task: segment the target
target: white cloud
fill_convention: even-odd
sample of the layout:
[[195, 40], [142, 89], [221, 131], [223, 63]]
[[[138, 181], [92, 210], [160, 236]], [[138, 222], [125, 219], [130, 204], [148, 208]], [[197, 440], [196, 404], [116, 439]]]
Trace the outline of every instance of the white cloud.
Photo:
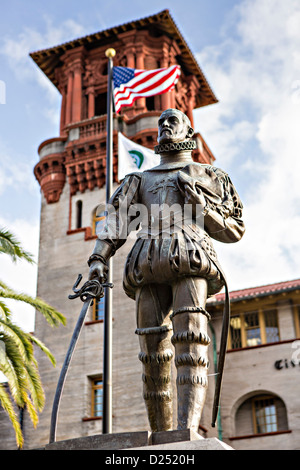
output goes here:
[[0, 196], [8, 187], [14, 187], [16, 192], [24, 189], [28, 192], [35, 193], [37, 189], [37, 185], [32, 175], [32, 169], [35, 163], [33, 159], [23, 155], [17, 155], [14, 149], [8, 147], [3, 141], [0, 144]]
[[[222, 43], [205, 49], [198, 55], [200, 64], [205, 64], [206, 73], [221, 103], [195, 113], [199, 123], [199, 128], [217, 158], [216, 165], [225, 166], [231, 175], [238, 174], [244, 184], [242, 191], [244, 196], [246, 233], [242, 241], [232, 246], [217, 246], [221, 258], [232, 281], [232, 288], [238, 288], [300, 277], [299, 237], [300, 233], [300, 195], [299, 191], [300, 157], [300, 52], [300, 3], [293, 0], [245, 0], [235, 8], [229, 23], [224, 30]], [[240, 156], [243, 151], [244, 159], [246, 151], [250, 152], [242, 162]], [[231, 40], [226, 36], [230, 28]]]
[[[31, 264], [25, 261], [20, 261], [13, 263], [10, 258], [6, 255], [1, 254], [1, 269], [0, 278], [10, 287], [18, 292], [22, 292], [34, 296], [36, 295], [37, 275], [37, 264]], [[0, 217], [0, 226], [7, 229], [14, 234], [19, 241], [24, 249], [32, 254], [35, 261], [37, 262], [38, 256], [39, 234], [39, 220], [30, 223], [26, 220], [16, 219], [6, 220]], [[15, 322], [27, 331], [34, 331], [34, 323], [35, 313], [32, 307], [16, 301], [7, 300], [6, 302], [10, 308], [13, 314], [13, 321]]]
[[29, 57], [29, 53], [35, 51], [38, 47], [38, 51], [70, 40], [70, 38], [77, 38], [83, 34], [83, 27], [78, 23], [71, 19], [67, 19], [59, 25], [53, 24], [53, 19], [44, 14], [42, 25], [40, 31], [29, 28], [25, 26], [16, 37], [5, 36], [0, 42], [0, 52], [7, 60], [13, 72], [20, 81], [28, 80], [36, 82], [43, 90], [46, 94], [44, 98], [48, 100], [48, 106], [44, 107], [45, 111], [44, 113], [53, 124], [57, 124], [57, 101], [59, 97], [58, 91], [45, 75], [38, 68]]
[[41, 24], [41, 31], [35, 30], [26, 26], [21, 30], [17, 36], [12, 38], [8, 36], [2, 38], [0, 46], [0, 53], [4, 54], [9, 60], [15, 71], [16, 65], [20, 64], [25, 65], [28, 61], [28, 54], [37, 50], [46, 49], [70, 40], [70, 38], [76, 38], [83, 34], [83, 27], [78, 23], [71, 19], [67, 19], [59, 25], [53, 24], [52, 18], [44, 14]]

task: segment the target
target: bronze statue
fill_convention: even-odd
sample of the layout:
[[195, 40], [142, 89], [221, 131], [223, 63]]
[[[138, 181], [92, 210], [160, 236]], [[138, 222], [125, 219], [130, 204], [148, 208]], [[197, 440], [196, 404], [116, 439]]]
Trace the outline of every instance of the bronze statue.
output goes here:
[[177, 429], [194, 429], [197, 433], [206, 394], [208, 367], [208, 346], [210, 342], [207, 327], [210, 316], [205, 309], [207, 297], [220, 291], [226, 282], [212, 244], [211, 238], [227, 243], [236, 242], [243, 236], [242, 203], [228, 175], [223, 171], [212, 166], [193, 162], [192, 151], [196, 142], [191, 139], [194, 133], [188, 118], [180, 110], [168, 109], [161, 114], [158, 123], [158, 144], [154, 150], [161, 155], [160, 164], [150, 170], [128, 174], [110, 200], [113, 210], [107, 217], [107, 225], [96, 241], [95, 249], [88, 262], [90, 267], [89, 279], [97, 278], [104, 283], [107, 271], [107, 261], [125, 242], [130, 230], [140, 229], [136, 241], [127, 258], [124, 274], [124, 289], [127, 295], [136, 301], [137, 327], [141, 351], [138, 357], [143, 365], [143, 393], [152, 432], [173, 429], [171, 367], [174, 346], [177, 375]]

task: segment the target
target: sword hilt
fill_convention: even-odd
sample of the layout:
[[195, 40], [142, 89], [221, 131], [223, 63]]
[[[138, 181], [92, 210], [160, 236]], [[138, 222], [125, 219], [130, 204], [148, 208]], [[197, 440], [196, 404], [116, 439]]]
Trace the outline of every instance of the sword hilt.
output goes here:
[[104, 287], [112, 288], [114, 284], [110, 283], [102, 283], [97, 279], [88, 280], [88, 281], [84, 283], [82, 287], [78, 289], [77, 288], [82, 279], [82, 275], [80, 273], [72, 289], [74, 293], [68, 296], [69, 299], [74, 299], [79, 297], [84, 303], [87, 299], [94, 298], [98, 299], [104, 297]]

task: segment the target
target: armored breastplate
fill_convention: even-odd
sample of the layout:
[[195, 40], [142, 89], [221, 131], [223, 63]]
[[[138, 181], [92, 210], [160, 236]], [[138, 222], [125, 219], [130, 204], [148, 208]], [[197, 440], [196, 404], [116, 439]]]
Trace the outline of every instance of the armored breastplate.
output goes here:
[[177, 184], [177, 168], [172, 171], [158, 171], [144, 172], [140, 195], [143, 204], [147, 206], [155, 204], [161, 206], [164, 204], [171, 206], [176, 203], [183, 205], [184, 201]]
[[139, 199], [142, 204], [144, 212], [142, 219], [142, 229], [139, 233], [140, 237], [149, 236], [156, 238], [161, 236], [166, 237], [175, 232], [182, 231], [185, 225], [190, 225], [192, 222], [192, 215], [191, 206], [184, 204], [184, 196], [180, 190], [177, 183], [177, 177], [178, 167], [172, 170], [144, 172], [142, 182], [139, 193]]
[[154, 171], [144, 172], [142, 182], [139, 193], [139, 199], [145, 209], [144, 210], [142, 226], [142, 230], [138, 236], [149, 236], [156, 238], [161, 235], [167, 236], [174, 231], [174, 225], [182, 225], [182, 215], [184, 203], [184, 199], [177, 185], [177, 169], [164, 171]]

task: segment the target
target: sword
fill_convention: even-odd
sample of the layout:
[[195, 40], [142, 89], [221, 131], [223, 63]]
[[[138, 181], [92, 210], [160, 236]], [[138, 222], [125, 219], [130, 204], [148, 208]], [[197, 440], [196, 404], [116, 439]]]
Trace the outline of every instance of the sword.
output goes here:
[[83, 305], [73, 333], [67, 353], [63, 364], [57, 386], [52, 408], [49, 443], [52, 443], [56, 441], [56, 435], [57, 421], [59, 406], [68, 370], [85, 318], [89, 307], [94, 299], [101, 299], [104, 295], [104, 287], [113, 287], [113, 283], [105, 283], [101, 284], [97, 279], [88, 280], [79, 290], [77, 288], [82, 279], [82, 275], [80, 273], [72, 289], [74, 293], [68, 296], [69, 299], [74, 299], [79, 297], [83, 301]]
[[[228, 334], [230, 322], [230, 301], [227, 283], [224, 274], [223, 276], [225, 283], [225, 300], [223, 314], [223, 318], [221, 335], [219, 356], [217, 377], [216, 381], [214, 398], [212, 416], [212, 427], [215, 427], [215, 423], [218, 415], [220, 404], [220, 399], [222, 380], [223, 375], [227, 344]], [[224, 273], [221, 271], [222, 275]]]

